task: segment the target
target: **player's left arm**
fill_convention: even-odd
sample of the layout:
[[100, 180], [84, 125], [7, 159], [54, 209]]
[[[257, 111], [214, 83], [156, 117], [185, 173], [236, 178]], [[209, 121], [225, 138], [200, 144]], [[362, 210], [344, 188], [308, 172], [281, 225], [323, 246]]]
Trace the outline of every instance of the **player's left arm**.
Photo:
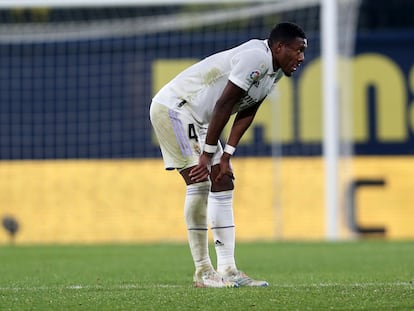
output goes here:
[[[205, 143], [206, 145], [215, 146], [217, 145], [220, 135], [228, 121], [232, 112], [234, 106], [242, 97], [245, 91], [241, 88], [229, 80], [226, 86], [224, 89], [222, 94], [216, 103], [212, 115], [212, 117], [209, 124]], [[189, 175], [192, 181], [197, 182], [205, 180], [209, 174], [209, 165], [214, 153], [204, 150], [200, 156], [199, 163], [190, 171]]]
[[[237, 114], [234, 121], [226, 144], [234, 148], [235, 148], [246, 131], [252, 123], [260, 105], [263, 101], [263, 100], [257, 104], [239, 112]], [[227, 175], [234, 180], [233, 172], [230, 163], [231, 153], [226, 152], [226, 146], [220, 161], [220, 171], [216, 178], [216, 181], [220, 181], [223, 176]]]
[[259, 107], [263, 101], [263, 100], [257, 104], [239, 112], [237, 114], [233, 123], [229, 136], [227, 143], [229, 145], [235, 147], [237, 146], [240, 140], [246, 131], [252, 123], [257, 112]]

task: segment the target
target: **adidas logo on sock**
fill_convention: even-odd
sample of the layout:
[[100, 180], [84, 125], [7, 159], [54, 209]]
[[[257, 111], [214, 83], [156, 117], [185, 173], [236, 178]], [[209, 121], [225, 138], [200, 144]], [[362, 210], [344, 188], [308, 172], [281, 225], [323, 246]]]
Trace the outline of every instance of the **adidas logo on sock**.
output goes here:
[[222, 246], [225, 244], [223, 243], [219, 240], [217, 240], [213, 243], [217, 246]]

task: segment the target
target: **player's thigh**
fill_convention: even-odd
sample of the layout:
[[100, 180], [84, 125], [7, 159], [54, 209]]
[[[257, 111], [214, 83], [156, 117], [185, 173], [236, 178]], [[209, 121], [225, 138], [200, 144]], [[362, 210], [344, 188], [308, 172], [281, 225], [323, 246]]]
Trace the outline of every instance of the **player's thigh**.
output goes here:
[[190, 114], [184, 110], [174, 110], [157, 103], [152, 103], [150, 113], [152, 124], [160, 146], [166, 169], [176, 169], [180, 170], [197, 165], [199, 156], [201, 152], [200, 135], [204, 135], [202, 129], [200, 132], [200, 127], [196, 124]]

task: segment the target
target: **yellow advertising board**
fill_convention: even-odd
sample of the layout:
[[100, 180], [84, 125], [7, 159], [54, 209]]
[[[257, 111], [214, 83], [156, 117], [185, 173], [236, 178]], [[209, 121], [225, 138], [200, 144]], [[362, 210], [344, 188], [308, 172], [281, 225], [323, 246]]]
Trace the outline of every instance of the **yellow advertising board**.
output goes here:
[[[106, 243], [119, 242], [126, 243], [186, 241], [186, 231], [183, 218], [185, 185], [178, 173], [164, 171], [162, 161], [158, 159], [141, 160], [101, 161], [46, 161], [0, 162], [0, 174], [5, 177], [0, 180], [1, 217], [11, 216], [19, 222], [19, 230], [15, 238], [15, 243]], [[311, 157], [307, 158], [284, 158], [277, 160], [270, 158], [235, 158], [233, 162], [236, 176], [236, 185], [234, 207], [238, 240], [319, 240], [325, 238], [324, 183], [324, 167], [322, 158]], [[384, 227], [386, 231], [385, 238], [394, 239], [414, 239], [414, 197], [413, 193], [414, 157], [364, 157], [353, 160], [354, 178], [383, 179], [386, 184], [382, 187], [364, 188], [358, 191], [356, 197], [356, 219], [359, 225], [366, 227]], [[346, 208], [341, 206], [341, 237], [347, 239], [356, 237], [349, 232], [346, 214]], [[0, 229], [0, 243], [8, 243], [9, 237], [5, 229]]]

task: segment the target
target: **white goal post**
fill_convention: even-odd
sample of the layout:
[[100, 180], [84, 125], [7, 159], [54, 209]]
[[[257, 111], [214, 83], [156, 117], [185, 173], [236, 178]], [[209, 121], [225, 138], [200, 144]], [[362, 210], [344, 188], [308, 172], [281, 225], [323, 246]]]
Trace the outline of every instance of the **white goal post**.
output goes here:
[[321, 11], [322, 20], [321, 24], [322, 32], [321, 48], [322, 66], [323, 104], [323, 119], [324, 123], [323, 138], [323, 151], [325, 162], [325, 200], [326, 222], [326, 236], [328, 240], [336, 240], [338, 237], [338, 227], [339, 201], [338, 196], [339, 192], [338, 185], [338, 150], [339, 146], [338, 141], [338, 128], [339, 124], [338, 111], [337, 86], [338, 88], [337, 75], [338, 48], [337, 39], [337, 22], [335, 17], [337, 16], [337, 5], [336, 1], [322, 0]]

